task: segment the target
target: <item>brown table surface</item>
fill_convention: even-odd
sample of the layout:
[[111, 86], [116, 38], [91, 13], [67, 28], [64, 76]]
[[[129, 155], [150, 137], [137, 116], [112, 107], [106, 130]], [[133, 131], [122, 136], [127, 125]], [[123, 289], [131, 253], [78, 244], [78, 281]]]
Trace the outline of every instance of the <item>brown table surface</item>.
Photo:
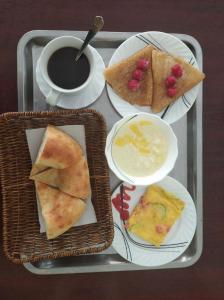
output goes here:
[[200, 1], [191, 0], [181, 1], [137, 0], [103, 1], [97, 0], [93, 1], [79, 0], [81, 1], [41, 0], [36, 1], [28, 0], [0, 0], [0, 41], [1, 45], [0, 60], [0, 112], [17, 111], [17, 103], [16, 47], [19, 39], [25, 32], [35, 29], [87, 30], [93, 15], [103, 15], [105, 20], [104, 30], [111, 31], [132, 31], [141, 32], [151, 30], [155, 30], [188, 34], [194, 36], [202, 45], [204, 57], [204, 68], [207, 78], [204, 83], [204, 110], [203, 114], [204, 136], [204, 238], [203, 253], [199, 261], [191, 268], [181, 269], [107, 273], [42, 276], [32, 275], [22, 266], [15, 265], [7, 260], [4, 256], [1, 247], [0, 258], [0, 299], [136, 299], [224, 299], [224, 197], [222, 185], [224, 181], [224, 102], [223, 52], [224, 46], [224, 2], [208, 0]]

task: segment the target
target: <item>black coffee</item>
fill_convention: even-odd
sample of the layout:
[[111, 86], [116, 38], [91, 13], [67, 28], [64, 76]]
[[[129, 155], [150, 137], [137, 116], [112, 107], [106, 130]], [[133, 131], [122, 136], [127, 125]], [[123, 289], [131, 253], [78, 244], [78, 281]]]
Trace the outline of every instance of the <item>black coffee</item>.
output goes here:
[[82, 85], [87, 79], [89, 75], [90, 71], [90, 66], [89, 62], [87, 58], [83, 53], [76, 63], [75, 58], [78, 52], [78, 49], [71, 47], [65, 47], [60, 49], [59, 49], [53, 53], [48, 62], [48, 66], [47, 67], [49, 76], [53, 83], [59, 87], [66, 89], [73, 89], [78, 87]]

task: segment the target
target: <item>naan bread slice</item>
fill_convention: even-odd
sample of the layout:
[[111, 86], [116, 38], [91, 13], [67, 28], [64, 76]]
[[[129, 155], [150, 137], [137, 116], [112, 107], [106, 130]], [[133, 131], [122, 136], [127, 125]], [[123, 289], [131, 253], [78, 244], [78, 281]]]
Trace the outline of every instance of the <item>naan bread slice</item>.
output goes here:
[[36, 181], [35, 183], [39, 201], [40, 203], [43, 218], [45, 219], [47, 239], [53, 239], [57, 237], [62, 234], [73, 226], [80, 218], [86, 209], [86, 205], [81, 199], [73, 197], [62, 192], [45, 184]]
[[[173, 56], [165, 52], [163, 52], [156, 50], [152, 50], [152, 60], [153, 82], [153, 90], [152, 111], [156, 113], [161, 111], [167, 106], [171, 103], [175, 101], [181, 96], [196, 85], [205, 78], [205, 74], [200, 71], [191, 65], [183, 59], [179, 57]], [[168, 76], [171, 75], [171, 69], [175, 64], [179, 64], [183, 70], [183, 75], [177, 79], [176, 87], [177, 91], [176, 95], [172, 97], [167, 96], [167, 92], [165, 84], [165, 81]]]
[[73, 138], [66, 133], [54, 126], [48, 125], [44, 134], [43, 140], [38, 153], [37, 158], [31, 171], [31, 176], [37, 173], [38, 169], [50, 167], [60, 169], [66, 168], [79, 161], [83, 154], [81, 147]]
[[90, 192], [90, 183], [89, 172], [87, 162], [84, 156], [79, 160], [79, 162], [65, 169], [59, 170], [58, 175], [59, 173], [59, 186], [58, 184], [59, 189], [66, 193], [82, 199], [86, 199], [89, 196]]
[[[155, 48], [152, 46], [147, 46], [137, 52], [133, 55], [105, 69], [104, 75], [106, 80], [112, 87], [115, 92], [123, 99], [132, 104], [135, 104], [143, 106], [150, 106], [152, 101], [153, 82], [152, 81], [152, 67], [151, 69], [152, 61], [152, 52]], [[128, 83], [132, 78], [132, 74], [136, 67], [137, 62], [143, 58], [149, 60], [150, 64], [148, 70], [144, 72], [144, 78], [140, 81], [140, 85], [139, 89], [135, 91], [131, 91], [128, 87]]]
[[86, 199], [90, 193], [90, 185], [89, 172], [87, 162], [83, 155], [79, 162], [67, 168], [63, 169], [56, 169], [50, 168], [45, 171], [30, 177], [31, 179], [50, 185], [50, 186], [59, 188], [63, 192], [68, 194], [82, 199]]
[[48, 167], [40, 165], [34, 164], [32, 167], [30, 174], [30, 180], [32, 176], [42, 172], [48, 169]]
[[53, 187], [59, 187], [59, 169], [49, 168], [44, 171], [39, 173], [29, 177], [31, 178], [29, 179], [33, 179], [32, 180], [47, 184]]

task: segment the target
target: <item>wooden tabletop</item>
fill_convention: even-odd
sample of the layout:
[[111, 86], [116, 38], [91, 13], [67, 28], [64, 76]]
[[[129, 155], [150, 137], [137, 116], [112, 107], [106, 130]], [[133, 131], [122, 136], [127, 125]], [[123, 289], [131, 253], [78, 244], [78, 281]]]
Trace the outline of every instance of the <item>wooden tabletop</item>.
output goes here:
[[111, 1], [89, 0], [76, 1], [72, 0], [63, 1], [59, 0], [50, 1], [40, 0], [36, 1], [28, 0], [1, 0], [0, 11], [0, 39], [1, 43], [0, 66], [0, 112], [17, 111], [17, 89], [16, 50], [18, 41], [25, 32], [35, 29], [87, 30], [94, 15], [103, 15], [105, 22], [104, 31], [131, 31], [141, 32], [151, 30], [189, 34], [195, 37], [202, 46], [204, 58], [204, 70], [207, 76], [204, 82], [203, 114], [204, 136], [204, 169], [203, 173], [204, 177], [204, 238], [203, 253], [200, 259], [194, 266], [184, 269], [179, 269], [144, 271], [62, 275], [48, 276], [39, 276], [31, 274], [22, 266], [15, 265], [7, 260], [4, 256], [1, 247], [0, 258], [0, 299], [127, 299], [203, 299], [224, 299], [224, 195], [223, 191], [224, 177], [224, 78], [223, 73], [224, 25], [224, 2], [207, 0], [201, 1], [188, 0], [184, 1], [172, 0], [168, 1], [130, 0]]

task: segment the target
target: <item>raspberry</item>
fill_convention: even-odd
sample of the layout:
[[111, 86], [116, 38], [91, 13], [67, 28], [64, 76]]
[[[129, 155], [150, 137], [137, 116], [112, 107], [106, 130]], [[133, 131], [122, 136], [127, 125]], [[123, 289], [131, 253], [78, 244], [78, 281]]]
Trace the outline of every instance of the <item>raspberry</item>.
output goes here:
[[146, 71], [149, 67], [149, 60], [143, 58], [141, 59], [137, 62], [137, 68], [143, 70], [141, 71]]
[[167, 94], [170, 98], [171, 97], [175, 96], [177, 91], [176, 88], [168, 88], [167, 90]]
[[138, 69], [137, 69], [133, 71], [132, 78], [133, 78], [139, 81], [143, 79], [143, 75], [144, 75], [142, 70]]
[[139, 88], [140, 84], [139, 81], [138, 81], [134, 79], [130, 80], [128, 83], [128, 87], [131, 91], [135, 91]]
[[181, 77], [183, 73], [183, 69], [182, 68], [179, 64], [175, 64], [172, 68], [171, 71], [172, 69], [172, 74], [177, 78]]
[[167, 88], [174, 87], [175, 84], [177, 80], [176, 79], [174, 76], [171, 75], [167, 77], [165, 81], [166, 86]]

